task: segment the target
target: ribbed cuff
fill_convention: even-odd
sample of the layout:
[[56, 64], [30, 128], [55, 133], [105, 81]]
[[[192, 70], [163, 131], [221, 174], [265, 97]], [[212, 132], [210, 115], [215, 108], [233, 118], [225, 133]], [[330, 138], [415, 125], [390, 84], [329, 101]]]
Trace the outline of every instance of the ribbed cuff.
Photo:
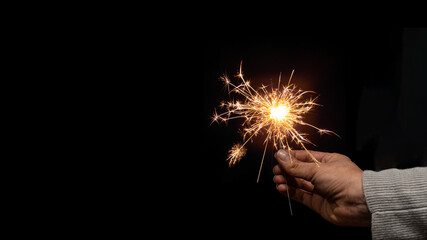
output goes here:
[[368, 207], [372, 214], [372, 233], [373, 239], [408, 238], [423, 236], [427, 236], [427, 168], [419, 168], [421, 167], [403, 170], [391, 169], [376, 172], [367, 170], [362, 173], [363, 189]]

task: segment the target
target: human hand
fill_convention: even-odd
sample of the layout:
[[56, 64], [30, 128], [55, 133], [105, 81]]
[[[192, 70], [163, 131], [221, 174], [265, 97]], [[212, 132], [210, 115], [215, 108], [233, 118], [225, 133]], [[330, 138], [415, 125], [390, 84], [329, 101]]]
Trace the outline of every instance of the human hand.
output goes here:
[[308, 153], [304, 150], [294, 150], [290, 151], [292, 160], [290, 160], [288, 152], [280, 149], [275, 155], [278, 163], [273, 169], [275, 175], [273, 179], [280, 193], [286, 196], [288, 187], [290, 197], [315, 211], [328, 221], [337, 225], [348, 226], [371, 226], [371, 215], [366, 202], [362, 187], [362, 170], [347, 157], [341, 154], [309, 151], [320, 163], [320, 167], [315, 164]]

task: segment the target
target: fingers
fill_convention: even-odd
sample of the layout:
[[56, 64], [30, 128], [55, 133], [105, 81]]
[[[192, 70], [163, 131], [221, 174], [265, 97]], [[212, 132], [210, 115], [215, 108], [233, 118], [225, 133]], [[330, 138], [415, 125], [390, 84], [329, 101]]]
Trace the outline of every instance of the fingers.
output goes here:
[[289, 194], [290, 198], [303, 204], [308, 207], [312, 209], [313, 196], [314, 194], [310, 192], [284, 184], [281, 184], [277, 186], [278, 191], [279, 191], [282, 195], [287, 196], [287, 189], [289, 190]]
[[273, 167], [273, 172], [275, 175], [279, 175], [283, 174], [283, 171], [278, 164]]
[[305, 191], [312, 192], [314, 189], [314, 185], [310, 182], [300, 178], [296, 178], [287, 176], [286, 177], [282, 175], [275, 175], [273, 179], [273, 182], [277, 185], [283, 184], [287, 184], [293, 187], [305, 190]]
[[[318, 170], [318, 166], [314, 162], [313, 160], [307, 161], [311, 157], [309, 154], [305, 154], [299, 153], [302, 151], [290, 151], [293, 157], [291, 162], [291, 157], [288, 152], [281, 149], [275, 154], [275, 158], [278, 160], [279, 166], [292, 176], [305, 179], [311, 181]], [[320, 156], [319, 152], [314, 153]]]

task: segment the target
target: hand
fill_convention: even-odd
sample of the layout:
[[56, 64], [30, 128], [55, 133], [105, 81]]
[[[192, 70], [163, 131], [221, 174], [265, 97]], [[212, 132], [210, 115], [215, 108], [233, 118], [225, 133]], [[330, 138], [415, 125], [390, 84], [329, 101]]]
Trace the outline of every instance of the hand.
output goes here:
[[316, 212], [328, 221], [337, 225], [348, 226], [371, 226], [371, 215], [366, 202], [362, 187], [362, 170], [347, 157], [340, 154], [309, 151], [320, 163], [318, 167], [309, 154], [304, 150], [295, 150], [291, 151], [291, 160], [287, 151], [280, 150], [275, 154], [278, 164], [272, 169], [275, 175], [273, 179], [280, 193], [287, 196], [287, 187], [289, 190], [289, 194], [292, 199], [298, 201]]

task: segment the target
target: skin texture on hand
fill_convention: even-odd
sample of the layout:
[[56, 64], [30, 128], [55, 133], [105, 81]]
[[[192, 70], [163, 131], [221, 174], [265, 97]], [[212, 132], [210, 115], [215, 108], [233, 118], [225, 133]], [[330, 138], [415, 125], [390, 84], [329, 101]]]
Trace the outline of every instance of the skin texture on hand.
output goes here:
[[328, 221], [334, 224], [344, 226], [365, 226], [369, 227], [371, 224], [371, 214], [367, 206], [362, 186], [362, 170], [347, 157], [341, 154], [309, 151], [320, 163], [318, 167], [305, 150], [292, 150], [290, 158], [287, 151], [280, 150], [275, 154], [278, 164], [272, 169], [275, 175], [273, 179], [280, 193], [286, 196], [288, 187], [291, 199], [298, 201], [316, 212]]

